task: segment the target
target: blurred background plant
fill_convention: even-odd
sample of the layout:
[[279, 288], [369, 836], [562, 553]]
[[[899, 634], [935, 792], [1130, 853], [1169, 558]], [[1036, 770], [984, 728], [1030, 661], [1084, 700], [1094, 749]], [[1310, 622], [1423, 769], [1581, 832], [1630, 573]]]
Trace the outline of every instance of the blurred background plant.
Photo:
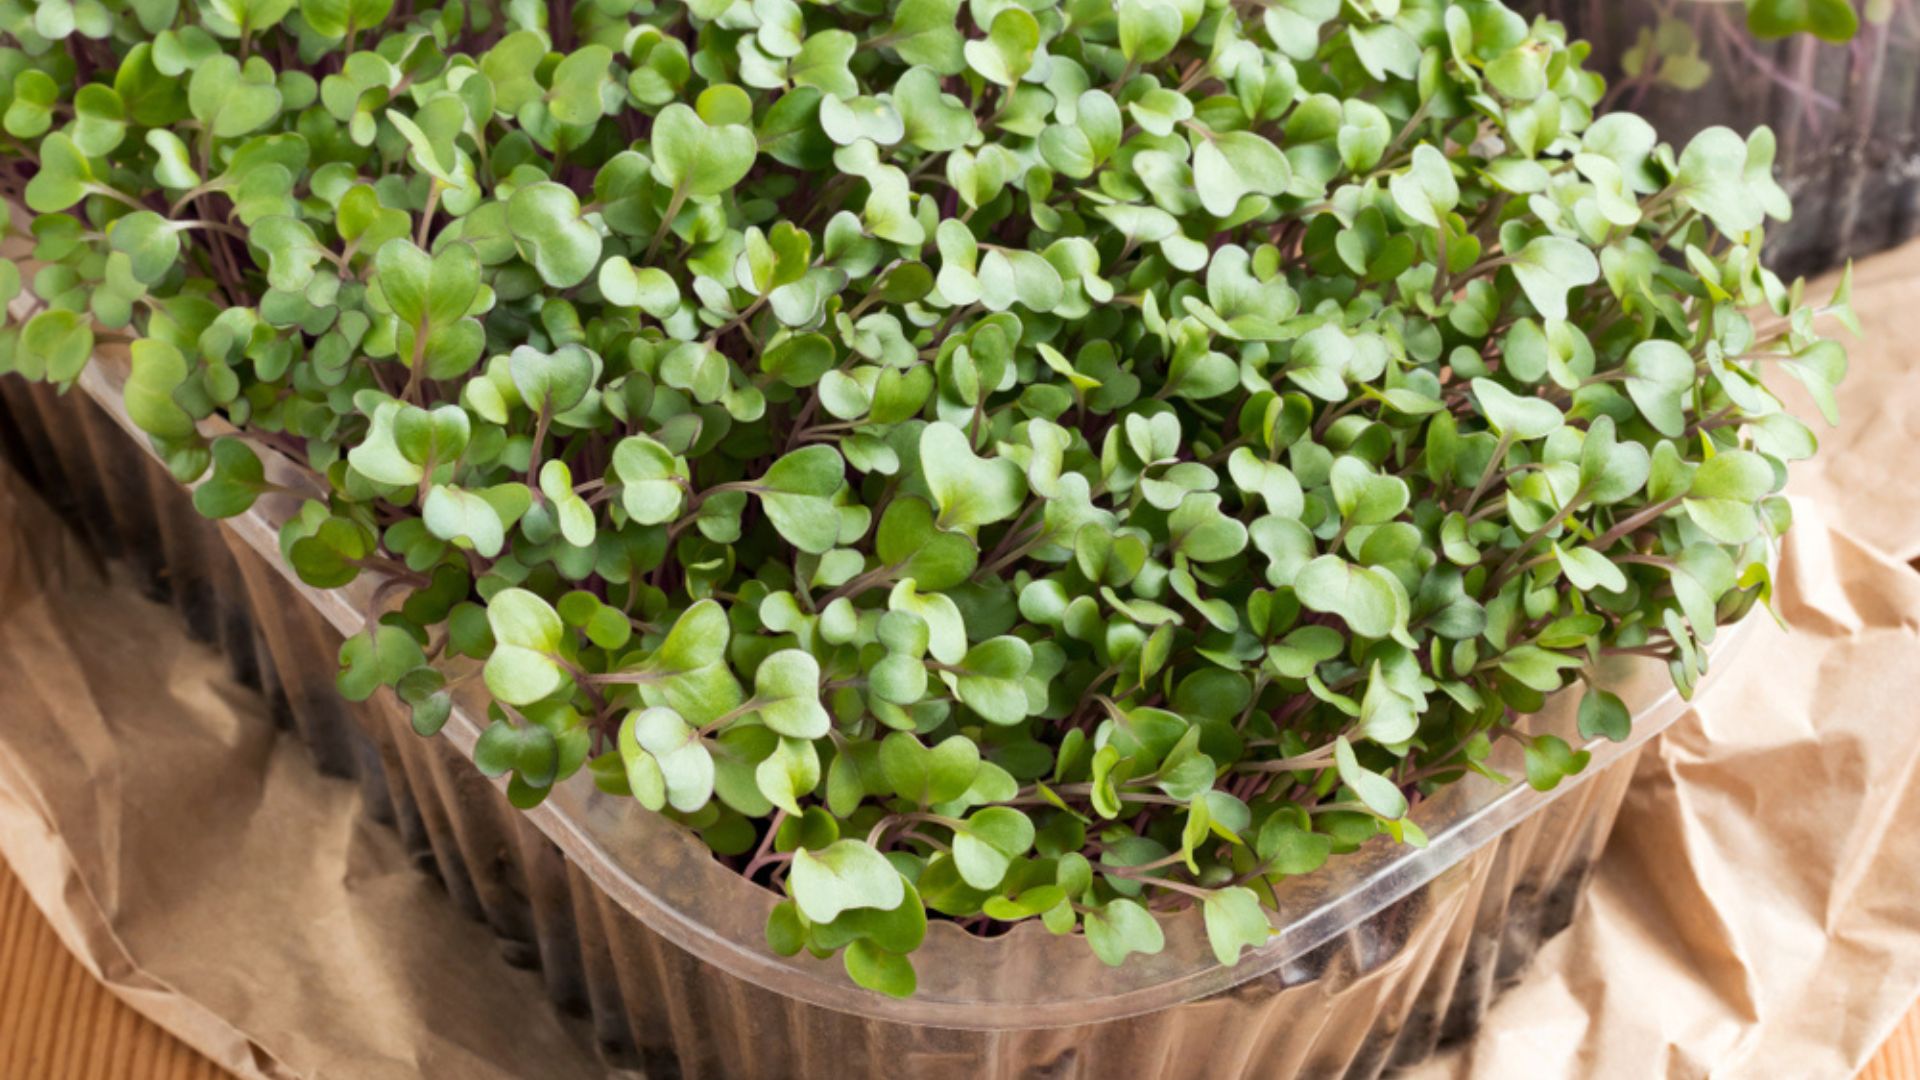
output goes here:
[[1920, 231], [1920, 2], [1914, 0], [1540, 0], [1533, 11], [1567, 23], [1572, 35], [1594, 44], [1589, 66], [1608, 75], [1611, 89], [1604, 106], [1644, 114], [1666, 139], [1681, 140], [1719, 123], [1742, 131], [1764, 122], [1777, 132], [1782, 184], [1793, 197], [1796, 217], [1769, 232], [1770, 262], [1783, 274], [1812, 273], [1890, 246]]

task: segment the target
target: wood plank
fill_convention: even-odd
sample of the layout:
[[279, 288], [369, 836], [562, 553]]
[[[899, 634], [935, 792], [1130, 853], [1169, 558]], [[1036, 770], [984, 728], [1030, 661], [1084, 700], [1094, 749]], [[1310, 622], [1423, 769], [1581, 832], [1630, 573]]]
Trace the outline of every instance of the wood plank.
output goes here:
[[10, 870], [0, 863], [0, 1077], [45, 1080], [121, 1080], [132, 1076], [148, 1080], [227, 1080], [227, 1073], [124, 1003], [98, 982], [66, 949]]
[[1860, 1080], [1920, 1080], [1920, 1004], [1916, 1006], [1895, 1030], [1861, 1074]]

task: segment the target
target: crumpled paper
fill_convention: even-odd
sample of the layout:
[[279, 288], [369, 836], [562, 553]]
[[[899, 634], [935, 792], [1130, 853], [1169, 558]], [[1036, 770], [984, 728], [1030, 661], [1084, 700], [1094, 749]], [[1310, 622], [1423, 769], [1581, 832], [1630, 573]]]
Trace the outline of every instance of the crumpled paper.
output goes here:
[[363, 817], [356, 783], [319, 775], [302, 745], [277, 731], [261, 696], [236, 684], [223, 657], [184, 636], [179, 616], [90, 561], [76, 537], [0, 462], [0, 852], [69, 948], [120, 997], [229, 1070], [244, 1077], [556, 1077], [600, 1074], [587, 1025], [550, 1009], [538, 974], [507, 966], [489, 929], [458, 914], [442, 890], [409, 861], [397, 834]]
[[[1842, 394], [1843, 429], [1823, 433], [1823, 458], [1795, 477], [1797, 527], [1783, 557], [1775, 603], [1792, 628], [1763, 627], [1696, 707], [1650, 750], [1578, 917], [1491, 1011], [1478, 1039], [1413, 1069], [1414, 1077], [1691, 1076], [1852, 1076], [1920, 993], [1920, 921], [1911, 884], [1919, 879], [1920, 749], [1920, 576], [1902, 563], [1920, 553], [1920, 473], [1905, 465], [1920, 437], [1920, 383], [1906, 373], [1902, 309], [1920, 306], [1920, 243], [1861, 266], [1854, 301], [1869, 329]], [[71, 949], [125, 999], [240, 1076], [570, 1076], [602, 1073], [584, 1025], [549, 1009], [536, 976], [505, 966], [484, 927], [466, 920], [407, 862], [396, 837], [361, 818], [355, 786], [315, 775], [298, 746], [276, 736], [257, 697], [232, 684], [220, 659], [181, 638], [174, 616], [94, 567], [33, 497], [0, 482], [0, 761], [0, 850]]]
[[[1822, 324], [1849, 347], [1850, 370], [1839, 392], [1840, 425], [1829, 429], [1795, 379], [1774, 372], [1767, 382], [1795, 414], [1813, 426], [1820, 439], [1820, 455], [1796, 465], [1790, 489], [1829, 510], [1831, 518], [1866, 545], [1904, 563], [1920, 559], [1920, 468], [1913, 467], [1912, 458], [1920, 442], [1920, 372], [1913, 363], [1913, 340], [1920, 331], [1920, 240], [1855, 265], [1852, 302], [1866, 335], [1855, 340], [1831, 323]], [[1809, 303], [1825, 303], [1837, 279], [1831, 277], [1809, 285], [1805, 295]]]
[[1583, 908], [1570, 929], [1543, 948], [1522, 983], [1497, 1000], [1478, 1039], [1413, 1072], [1416, 1077], [1851, 1077], [1864, 1065], [1920, 992], [1920, 913], [1913, 886], [1920, 878], [1920, 840], [1909, 824], [1920, 815], [1920, 722], [1920, 574], [1838, 530], [1802, 502], [1800, 522], [1783, 558], [1777, 597], [1791, 632], [1769, 625], [1745, 645], [1724, 679], [1645, 753]]

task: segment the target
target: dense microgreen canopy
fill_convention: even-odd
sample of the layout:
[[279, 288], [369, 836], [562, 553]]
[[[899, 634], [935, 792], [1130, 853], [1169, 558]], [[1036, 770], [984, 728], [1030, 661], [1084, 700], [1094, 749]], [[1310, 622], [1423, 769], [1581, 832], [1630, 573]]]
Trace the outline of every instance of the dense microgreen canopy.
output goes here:
[[[1631, 114], [1594, 115], [1605, 90], [1558, 28], [1485, 0], [967, 0], [588, 0], [577, 5], [46, 1], [0, 9], [1, 189], [33, 211], [34, 272], [0, 276], [7, 299], [30, 287], [39, 312], [0, 333], [0, 369], [70, 385], [100, 342], [132, 341], [126, 407], [207, 514], [241, 514], [265, 493], [295, 496], [280, 542], [294, 572], [323, 589], [378, 574], [377, 608], [340, 653], [343, 694], [394, 693], [431, 735], [465, 685], [491, 701], [475, 761], [527, 806], [576, 773], [698, 831], [722, 860], [784, 895], [767, 928], [774, 949], [840, 955], [856, 982], [904, 995], [930, 911], [976, 929], [1035, 917], [1113, 963], [1164, 947], [1160, 913], [1196, 907], [1221, 963], [1266, 940], [1273, 885], [1381, 834], [1422, 844], [1409, 806], [1486, 764], [1495, 739], [1524, 743], [1526, 781], [1548, 789], [1585, 764], [1586, 751], [1517, 723], [1614, 652], [1661, 658], [1689, 692], [1717, 628], [1768, 597], [1768, 554], [1788, 524], [1784, 468], [1815, 448], [1762, 374], [1798, 379], [1829, 418], [1846, 353], [1814, 332], [1817, 314], [1848, 318], [1846, 289], [1817, 309], [1761, 266], [1762, 224], [1789, 209], [1771, 177], [1772, 135], [1713, 129], [1674, 149]], [[1590, 685], [1578, 709], [1583, 737], [1625, 739], [1632, 720], [1620, 698]]]

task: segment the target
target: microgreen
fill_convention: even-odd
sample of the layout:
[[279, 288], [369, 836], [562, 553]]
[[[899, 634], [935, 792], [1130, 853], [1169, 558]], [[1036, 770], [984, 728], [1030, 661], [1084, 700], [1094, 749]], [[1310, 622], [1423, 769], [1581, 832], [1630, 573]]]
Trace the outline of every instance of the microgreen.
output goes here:
[[[1849, 319], [1846, 287], [1817, 305], [1761, 265], [1764, 222], [1786, 216], [1769, 133], [1711, 129], [1675, 148], [1630, 114], [1594, 115], [1606, 90], [1556, 24], [1475, 2], [1289, 1], [1249, 10], [1209, 0], [791, 3], [784, 0], [429, 7], [286, 1], [191, 6], [44, 4], [0, 12], [1, 189], [37, 213], [32, 290], [41, 310], [0, 332], [0, 369], [70, 385], [100, 342], [132, 341], [127, 410], [209, 515], [292, 497], [280, 547], [296, 575], [321, 589], [380, 574], [379, 607], [341, 650], [340, 690], [356, 700], [390, 690], [432, 734], [464, 687], [489, 697], [476, 763], [528, 806], [576, 773], [698, 831], [729, 864], [782, 896], [767, 927], [773, 949], [840, 955], [855, 982], [907, 994], [929, 912], [973, 929], [1035, 917], [1113, 963], [1164, 948], [1161, 914], [1193, 908], [1222, 964], [1265, 942], [1275, 886], [1381, 834], [1421, 843], [1410, 807], [1486, 764], [1493, 740], [1522, 742], [1527, 782], [1548, 789], [1583, 767], [1588, 751], [1519, 723], [1615, 653], [1659, 658], [1690, 693], [1716, 629], [1767, 598], [1769, 555], [1788, 524], [1785, 467], [1815, 446], [1760, 375], [1784, 368], [1829, 416], [1846, 353], [1815, 331], [1816, 315]], [[1577, 713], [1583, 738], [1627, 739], [1633, 719], [1618, 696], [1588, 684]]]

